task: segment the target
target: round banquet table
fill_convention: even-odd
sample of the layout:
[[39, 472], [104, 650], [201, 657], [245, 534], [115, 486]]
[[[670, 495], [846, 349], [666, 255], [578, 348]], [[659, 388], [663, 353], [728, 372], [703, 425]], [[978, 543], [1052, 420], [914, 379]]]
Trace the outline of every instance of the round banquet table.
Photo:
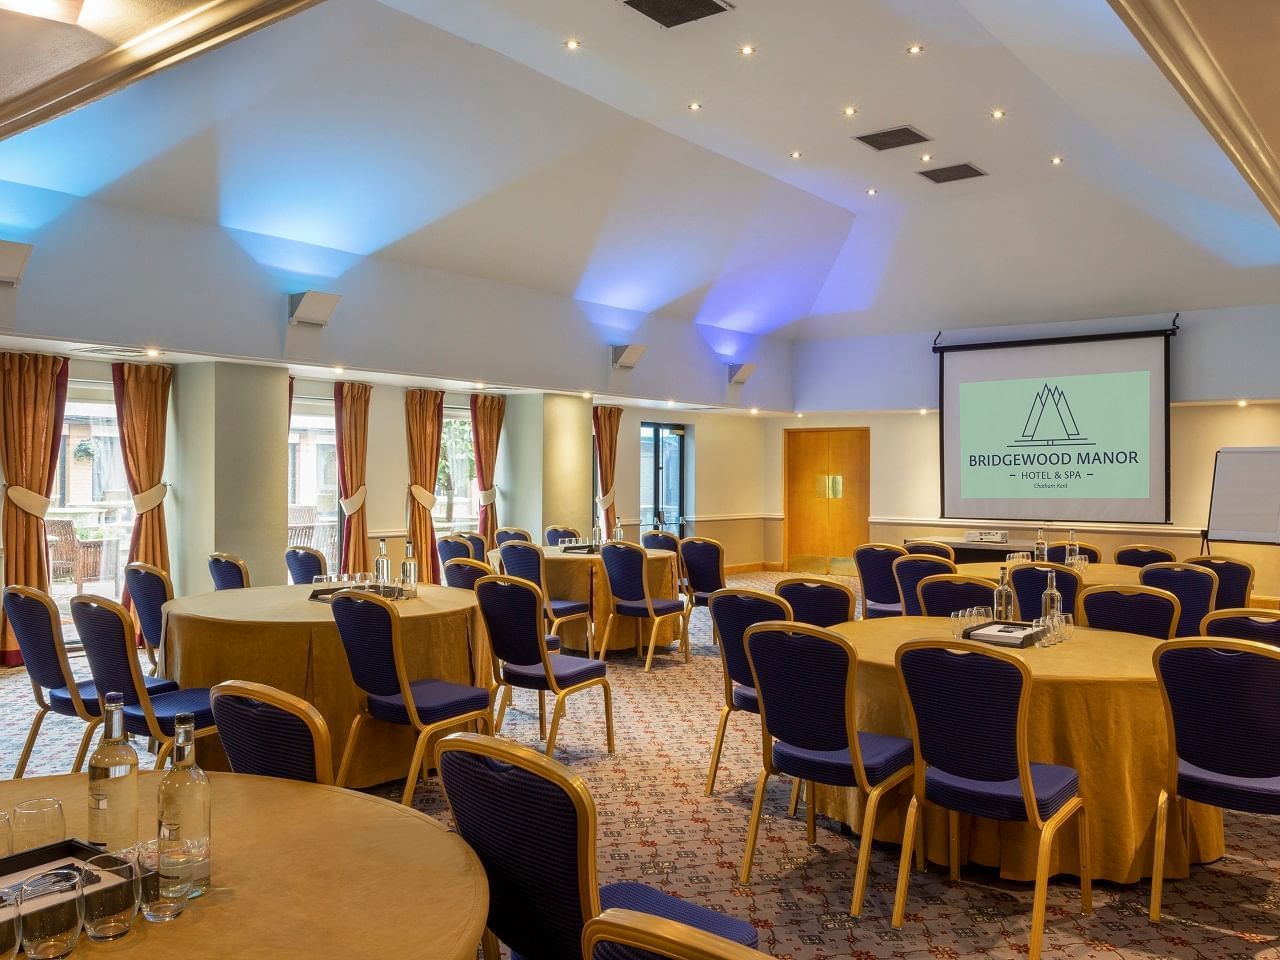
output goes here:
[[[543, 546], [547, 587], [553, 598], [589, 602], [597, 644], [602, 639], [613, 601], [602, 559], [599, 554], [565, 551], [558, 547]], [[649, 588], [655, 598], [675, 598], [679, 596], [676, 572], [676, 554], [670, 550], [646, 549]], [[634, 650], [638, 639], [647, 643], [648, 620], [620, 616], [615, 622], [609, 651]], [[560, 630], [563, 647], [577, 651], [587, 651], [586, 624], [578, 619], [562, 625]], [[676, 639], [675, 623], [668, 619], [658, 628], [657, 647], [666, 648]], [[490, 564], [498, 570], [500, 555], [496, 550], [489, 553]]]
[[[165, 605], [162, 673], [186, 687], [208, 687], [230, 678], [265, 683], [308, 700], [324, 715], [332, 740], [335, 770], [339, 764], [351, 722], [364, 705], [365, 697], [354, 682], [329, 604], [310, 600], [312, 584], [224, 590], [174, 599]], [[473, 592], [421, 583], [416, 600], [397, 601], [409, 679], [437, 678], [459, 683], [490, 687], [492, 671], [487, 640]], [[405, 777], [415, 742], [410, 726], [376, 723], [366, 729], [348, 777], [348, 786], [369, 786]], [[197, 740], [197, 761], [207, 769], [230, 769], [216, 737]]]
[[[488, 913], [488, 882], [478, 858], [461, 839], [432, 818], [399, 804], [353, 791], [295, 781], [212, 772], [212, 887], [172, 922], [153, 925], [138, 915], [130, 933], [119, 942], [98, 944], [81, 935], [75, 956], [181, 957], [232, 960], [267, 957], [424, 958], [440, 960], [474, 960]], [[0, 782], [0, 808], [36, 797], [56, 797], [63, 805], [68, 836], [84, 838], [87, 825], [87, 774], [74, 774]], [[140, 774], [140, 838], [154, 834], [159, 773]]]
[[[1105, 584], [1138, 585], [1141, 568], [1132, 566], [1108, 563], [1090, 563], [1085, 569], [1082, 575], [1083, 586], [1089, 586]], [[1003, 561], [957, 564], [957, 572], [962, 575], [978, 577], [998, 582], [1000, 567], [1009, 565]]]
[[[1049, 648], [1010, 650], [1027, 664], [1033, 676], [1029, 720], [1030, 760], [1071, 766], [1078, 771], [1089, 822], [1093, 878], [1131, 884], [1151, 874], [1156, 800], [1166, 781], [1168, 744], [1163, 706], [1152, 664], [1152, 652], [1159, 641], [1138, 635], [1077, 627], [1071, 640]], [[947, 618], [891, 617], [845, 623], [832, 628], [853, 642], [858, 655], [857, 722], [862, 731], [910, 736], [909, 719], [895, 664], [897, 647], [910, 640], [932, 638], [951, 640]], [[960, 859], [998, 868], [1003, 878], [1033, 880], [1038, 838], [1027, 824], [998, 822], [961, 815]], [[1166, 869], [1170, 878], [1188, 876], [1190, 864], [1215, 860], [1224, 854], [1222, 810], [1190, 803], [1190, 843], [1172, 825], [1167, 834]], [[900, 844], [910, 788], [906, 783], [881, 808], [875, 838]], [[925, 814], [926, 853], [936, 863], [948, 863], [948, 835], [945, 811], [927, 803]], [[1058, 833], [1050, 873], [1079, 874], [1075, 820]], [[840, 821], [848, 817], [843, 788], [817, 787], [817, 810]]]

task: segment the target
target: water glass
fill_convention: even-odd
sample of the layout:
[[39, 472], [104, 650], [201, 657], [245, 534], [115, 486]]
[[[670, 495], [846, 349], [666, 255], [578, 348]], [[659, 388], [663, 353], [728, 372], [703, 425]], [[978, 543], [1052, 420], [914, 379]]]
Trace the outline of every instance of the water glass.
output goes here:
[[991, 607], [986, 606], [975, 607], [976, 614], [976, 618], [979, 624], [990, 622], [993, 618], [993, 612]]
[[962, 638], [965, 627], [964, 611], [960, 610], [950, 612], [951, 635], [953, 640], [958, 640]]
[[12, 960], [16, 956], [20, 945], [19, 908], [16, 902], [11, 899], [0, 902], [0, 960]]
[[59, 869], [45, 872], [30, 878], [21, 885], [18, 903], [23, 949], [29, 960], [58, 960], [71, 954], [79, 938], [83, 919], [83, 902], [80, 871], [72, 869]]
[[66, 838], [63, 810], [59, 801], [51, 798], [40, 798], [22, 802], [15, 806], [12, 817], [13, 848], [15, 852], [21, 852], [49, 844], [60, 842]]
[[1073, 614], [1069, 613], [1064, 613], [1059, 616], [1059, 641], [1068, 641], [1072, 638], [1074, 631], [1074, 625]]
[[140, 843], [137, 848], [140, 885], [140, 906], [145, 920], [158, 923], [168, 922], [180, 916], [184, 909], [191, 884], [191, 875], [194, 857], [189, 844], [183, 841], [158, 839]]
[[414, 599], [417, 595], [417, 585], [413, 578], [400, 577], [395, 579], [394, 583], [398, 590], [401, 599]]
[[1038, 634], [1036, 642], [1036, 647], [1046, 648], [1051, 646], [1050, 631], [1046, 618], [1038, 617], [1032, 621], [1032, 627]]
[[140, 894], [140, 884], [135, 850], [93, 856], [87, 862], [88, 869], [99, 875], [100, 880], [84, 890], [84, 926], [87, 936], [93, 941], [107, 941], [119, 939], [129, 932], [137, 914]]

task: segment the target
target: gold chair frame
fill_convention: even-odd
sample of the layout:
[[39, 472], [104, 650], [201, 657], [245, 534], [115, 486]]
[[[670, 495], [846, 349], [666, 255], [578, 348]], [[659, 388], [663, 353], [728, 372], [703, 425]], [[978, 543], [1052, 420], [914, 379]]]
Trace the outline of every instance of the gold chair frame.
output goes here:
[[[594, 635], [594, 626], [591, 616], [591, 605], [588, 600], [588, 610], [558, 618], [554, 616], [550, 598], [546, 591], [542, 589], [543, 610], [550, 634], [559, 637], [561, 627], [564, 623], [576, 620], [582, 620], [586, 628], [588, 658], [595, 658]], [[513, 549], [537, 551], [539, 566], [539, 578], [542, 584], [547, 585], [547, 574], [544, 549], [541, 545], [526, 541], [509, 541], [504, 547], [511, 545]]]
[[[893, 561], [892, 567], [894, 580], [898, 587], [899, 595], [899, 601], [903, 607], [903, 615], [906, 616], [906, 597], [903, 591], [903, 584], [898, 572], [899, 566], [908, 563], [919, 562], [923, 560], [942, 564], [949, 568], [948, 574], [954, 575], [959, 574], [955, 562], [929, 554], [910, 554], [905, 552]], [[931, 574], [928, 576], [936, 576], [942, 574]]]
[[545, 527], [543, 533], [543, 546], [549, 546], [549, 535], [553, 530], [566, 532], [571, 535], [576, 539], [581, 539], [581, 532], [576, 528], [568, 525], [558, 524], [552, 524]]
[[1013, 582], [1013, 578], [1015, 571], [1028, 568], [1044, 571], [1052, 570], [1056, 573], [1055, 582], [1059, 584], [1064, 577], [1073, 580], [1076, 585], [1075, 595], [1077, 603], [1070, 611], [1063, 610], [1075, 614], [1078, 606], [1078, 598], [1084, 587], [1083, 578], [1077, 571], [1067, 565], [1046, 561], [1036, 561], [1029, 563], [1021, 563], [1009, 569], [1010, 586], [1014, 593], [1014, 602], [1015, 618], [1019, 620], [1031, 620], [1039, 616], [1038, 612], [1033, 612], [1029, 618], [1026, 612], [1022, 611], [1018, 598], [1018, 592]]
[[676, 594], [685, 602], [687, 610], [684, 620], [684, 642], [686, 650], [686, 663], [688, 659], [689, 627], [694, 609], [694, 591], [688, 576], [683, 553], [684, 545], [688, 543], [702, 543], [714, 545], [718, 551], [719, 582], [727, 588], [727, 580], [725, 570], [725, 551], [721, 542], [712, 538], [694, 536], [678, 539], [675, 560]]
[[[1076, 543], [1082, 550], [1088, 549], [1096, 552], [1097, 560], [1090, 562], [1104, 563], [1105, 552], [1095, 544], [1089, 543], [1085, 541], [1077, 540]], [[1067, 547], [1071, 541], [1063, 540], [1052, 541], [1047, 544], [1048, 548], [1059, 547]]]
[[[915, 538], [905, 541], [903, 545], [909, 555], [911, 554], [910, 547], [913, 545], [927, 545], [933, 547], [940, 548], [947, 551], [947, 555], [939, 559], [948, 559], [955, 564], [955, 549], [949, 545], [936, 540], [925, 538]], [[915, 554], [918, 555], [926, 555], [937, 556], [936, 554]]]
[[[1215, 565], [1230, 563], [1246, 567], [1249, 573], [1245, 591], [1245, 599], [1244, 608], [1249, 608], [1256, 576], [1256, 567], [1251, 562], [1234, 557], [1206, 555], [1187, 557], [1184, 563], [1212, 570], [1216, 573]], [[1221, 577], [1219, 577], [1219, 587], [1221, 587]]]
[[949, 614], [934, 614], [930, 613], [924, 599], [924, 587], [929, 584], [940, 583], [950, 583], [960, 585], [970, 584], [990, 589], [993, 593], [998, 584], [988, 579], [968, 575], [956, 574], [936, 574], [924, 578], [918, 583], [916, 588], [917, 600], [924, 616], [949, 616]]
[[[538, 641], [542, 665], [550, 690], [555, 696], [549, 735], [546, 728], [544, 691], [538, 690], [539, 714], [539, 737], [546, 736], [546, 754], [549, 758], [553, 753], [560, 723], [564, 715], [567, 698], [572, 695], [599, 686], [603, 691], [607, 752], [613, 755], [615, 748], [611, 688], [607, 676], [591, 679], [562, 688], [556, 679], [551, 663], [551, 654], [546, 645], [545, 635], [539, 630]], [[501, 690], [493, 732], [500, 732], [506, 712], [512, 701], [513, 687], [503, 679], [502, 661], [490, 646], [493, 683], [490, 693], [491, 702], [496, 691]], [[476, 581], [477, 594], [482, 585], [492, 582], [518, 585], [536, 595], [539, 609], [545, 610], [545, 601], [542, 592], [537, 585], [525, 579], [503, 575], [491, 575]]]
[[1115, 548], [1112, 555], [1112, 563], [1120, 564], [1116, 558], [1120, 552], [1128, 550], [1139, 550], [1156, 552], [1168, 556], [1169, 560], [1160, 562], [1176, 562], [1177, 558], [1175, 552], [1165, 547], [1146, 543], [1132, 543], [1128, 544], [1123, 544]]
[[613, 907], [587, 922], [583, 930], [582, 945], [584, 960], [593, 960], [597, 945], [611, 943], [629, 947], [672, 960], [760, 960], [762, 954], [756, 950], [679, 922], [635, 911]]
[[513, 533], [522, 534], [526, 542], [537, 544], [533, 541], [530, 533], [527, 529], [513, 526], [505, 526], [497, 528], [495, 532], [495, 545], [497, 542], [497, 535], [504, 533]]
[[[174, 600], [174, 590], [171, 577], [167, 572], [154, 565], [139, 561], [134, 561], [126, 565], [126, 571], [134, 569], [159, 577], [165, 586], [166, 602]], [[162, 634], [160, 647], [154, 648], [144, 640], [143, 645], [151, 665], [151, 676], [158, 676], [159, 666], [157, 655], [157, 649], [162, 649], [164, 638]], [[136, 610], [136, 601], [134, 605]]]
[[[865, 550], [888, 551], [896, 554], [895, 559], [908, 555], [906, 549], [900, 545], [881, 542], [871, 542], [862, 544], [855, 548], [853, 555], [854, 566], [858, 576], [859, 590], [861, 597], [861, 612], [863, 620], [867, 618], [867, 599], [865, 587], [863, 583], [862, 571], [859, 562], [859, 553]], [[901, 592], [899, 588], [899, 601], [901, 604]], [[895, 574], [894, 579], [896, 585], [897, 579]]]
[[[1270, 609], [1242, 607], [1244, 608], [1228, 608], [1212, 611], [1202, 618], [1200, 626], [1200, 633], [1202, 637], [1209, 637], [1206, 631], [1209, 623], [1222, 619], [1245, 618], [1274, 623], [1280, 620], [1280, 610]], [[1210, 639], [1215, 640], [1227, 638], [1210, 637]]]
[[[656, 645], [657, 631], [662, 621], [676, 617], [682, 620], [681, 644], [686, 664], [690, 659], [688, 620], [691, 611], [687, 604], [682, 605], [682, 610], [658, 616], [653, 607], [653, 597], [649, 582], [647, 552], [639, 545], [626, 542], [616, 542], [606, 545], [611, 548], [631, 550], [641, 554], [642, 589], [647, 610], [647, 617], [651, 622], [647, 654], [644, 671], [650, 672]], [[616, 603], [610, 586], [610, 609], [599, 651], [599, 658], [603, 661], [606, 657], [614, 623], [619, 616], [616, 612]], [[636, 655], [641, 655], [644, 646], [638, 629], [637, 632]], [[723, 552], [720, 558], [723, 564]], [[606, 584], [608, 579], [606, 567]]]
[[326, 721], [312, 704], [301, 698], [269, 685], [250, 681], [228, 680], [215, 685], [211, 690], [211, 703], [215, 703], [220, 697], [230, 696], [257, 701], [284, 711], [302, 720], [311, 733], [315, 770], [318, 783], [331, 786], [335, 783], [332, 762], [332, 741]]
[[246, 562], [240, 557], [234, 554], [223, 552], [214, 552], [209, 555], [210, 560], [215, 559], [233, 563], [239, 567], [241, 571], [244, 588], [249, 588], [251, 584], [249, 572]]
[[[468, 558], [454, 558], [445, 562], [442, 568], [442, 573], [452, 566], [463, 566], [474, 567], [482, 570], [484, 576], [494, 575], [494, 570], [490, 565], [484, 562]], [[444, 586], [449, 586], [446, 579]]]
[[1187, 562], [1176, 561], [1150, 564], [1143, 567], [1139, 574], [1139, 581], [1142, 586], [1149, 586], [1144, 579], [1148, 571], [1162, 569], [1197, 572], [1205, 574], [1212, 578], [1212, 587], [1208, 601], [1208, 609], [1210, 613], [1215, 610], [1219, 581], [1217, 573], [1212, 569]]
[[[1088, 828], [1083, 797], [1078, 794], [1069, 800], [1045, 822], [1039, 813], [1030, 772], [1029, 721], [1032, 675], [1026, 664], [1011, 653], [983, 644], [960, 640], [950, 641], [919, 640], [900, 645], [894, 658], [904, 702], [907, 706], [915, 755], [912, 795], [907, 813], [892, 920], [894, 929], [902, 927], [908, 888], [911, 855], [921, 808], [925, 800], [925, 779], [926, 765], [920, 746], [918, 722], [902, 668], [903, 654], [922, 649], [938, 649], [961, 653], [983, 655], [1015, 666], [1022, 678], [1016, 725], [1016, 749], [1027, 822], [1039, 835], [1028, 960], [1039, 960], [1043, 943], [1048, 883], [1053, 842], [1060, 828], [1074, 816], [1079, 815], [1078, 831], [1082, 915], [1092, 914], [1092, 887]], [[948, 810], [950, 880], [959, 881], [959, 811]]]
[[291, 545], [285, 550], [286, 560], [289, 553], [300, 552], [311, 554], [319, 561], [320, 567], [321, 575], [327, 575], [327, 559], [324, 553], [313, 547], [305, 545]]
[[[842, 582], [822, 576], [815, 575], [787, 577], [778, 581], [774, 584], [774, 594], [781, 598], [780, 590], [784, 587], [797, 584], [806, 585], [819, 585], [823, 587], [832, 587], [845, 593], [849, 600], [849, 610], [851, 619], [857, 616], [858, 606], [857, 595], [854, 590]], [[789, 621], [795, 617], [788, 617]]]
[[[488, 538], [484, 536], [477, 530], [465, 530], [463, 531], [456, 531], [447, 538], [451, 540], [460, 540], [467, 545], [469, 551], [472, 551], [472, 546], [471, 541], [467, 538], [472, 536], [477, 537], [484, 541], [485, 545], [484, 552], [486, 555], [491, 546]], [[472, 558], [483, 561], [485, 556], [475, 557], [473, 551]]]
[[[400, 615], [393, 602], [373, 593], [344, 589], [334, 594], [334, 599], [349, 597], [361, 601], [374, 603], [384, 608], [389, 615], [392, 651], [399, 686], [409, 724], [417, 733], [415, 747], [406, 777], [401, 803], [409, 807], [420, 775], [424, 783], [428, 781], [427, 748], [431, 738], [446, 730], [474, 722], [480, 725], [485, 732], [492, 729], [493, 688], [489, 689], [488, 703], [484, 709], [473, 710], [433, 723], [423, 723], [413, 698], [404, 655]], [[387, 723], [372, 716], [368, 710], [367, 696], [360, 712], [352, 719], [335, 783], [339, 787], [345, 787], [359, 736], [365, 725], [370, 722]]]
[[1080, 591], [1077, 596], [1076, 618], [1079, 626], [1086, 627], [1090, 626], [1085, 599], [1098, 594], [1109, 593], [1130, 596], [1143, 596], [1156, 597], [1172, 602], [1173, 615], [1170, 624], [1168, 635], [1163, 639], [1170, 639], [1175, 635], [1181, 616], [1181, 603], [1177, 596], [1165, 589], [1140, 585], [1101, 584], [1088, 587]]
[[[873, 847], [874, 827], [879, 804], [884, 794], [909, 778], [913, 772], [910, 765], [873, 787], [868, 783], [861, 756], [856, 717], [856, 688], [858, 661], [856, 649], [847, 638], [828, 630], [787, 621], [765, 621], [748, 628], [744, 635], [744, 645], [757, 692], [759, 688], [758, 674], [750, 651], [750, 639], [757, 633], [779, 631], [813, 637], [840, 647], [848, 657], [845, 697], [845, 723], [849, 738], [851, 761], [857, 787], [868, 796], [860, 828], [855, 880], [852, 891], [850, 915], [860, 917], [865, 896]], [[743, 861], [739, 881], [744, 887], [749, 881], [768, 778], [779, 773], [773, 766], [773, 738], [769, 732], [764, 697], [759, 698], [762, 738], [762, 767], [757, 780]], [[816, 843], [815, 806], [815, 784], [807, 780], [807, 838], [810, 845]], [[850, 826], [855, 822], [854, 792], [847, 792], [847, 814]]]

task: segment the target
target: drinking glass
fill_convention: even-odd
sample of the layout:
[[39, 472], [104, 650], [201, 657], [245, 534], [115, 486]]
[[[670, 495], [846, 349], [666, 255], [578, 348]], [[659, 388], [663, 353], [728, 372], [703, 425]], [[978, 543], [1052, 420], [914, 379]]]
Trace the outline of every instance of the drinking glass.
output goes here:
[[61, 804], [58, 800], [50, 798], [40, 798], [22, 802], [14, 807], [12, 818], [13, 845], [16, 853], [65, 840], [65, 821]]
[[36, 875], [23, 883], [19, 893], [18, 907], [20, 915], [21, 937], [24, 951], [29, 960], [58, 960], [72, 953], [78, 940], [83, 920], [83, 903], [80, 871], [72, 869], [57, 869]]
[[12, 960], [16, 956], [20, 945], [19, 914], [19, 909], [15, 899], [8, 899], [0, 902], [0, 960]]
[[964, 612], [959, 610], [950, 612], [951, 635], [953, 640], [958, 640], [962, 638], [965, 627]]
[[140, 887], [135, 850], [129, 850], [95, 856], [86, 861], [89, 870], [99, 875], [100, 880], [84, 890], [84, 926], [87, 936], [93, 941], [107, 941], [119, 939], [130, 931], [138, 910]]
[[326, 584], [330, 582], [330, 580], [327, 574], [320, 574], [313, 576], [312, 583], [315, 585]]
[[401, 599], [412, 599], [417, 597], [417, 586], [413, 578], [400, 577], [395, 580], [395, 585], [400, 592]]
[[160, 923], [174, 920], [183, 912], [191, 884], [191, 870], [194, 857], [188, 842], [156, 839], [138, 844], [138, 869], [140, 877], [140, 904], [144, 918], [149, 921]]
[[1042, 617], [1037, 617], [1032, 622], [1033, 629], [1039, 633], [1036, 642], [1036, 647], [1046, 648], [1052, 645], [1049, 635], [1049, 629], [1046, 619]]
[[991, 607], [987, 606], [982, 606], [977, 608], [977, 615], [979, 623], [985, 623], [990, 622], [993, 618], [993, 612]]
[[1073, 614], [1069, 613], [1060, 614], [1059, 633], [1059, 637], [1060, 641], [1068, 641], [1072, 638], [1074, 631], [1074, 625]]

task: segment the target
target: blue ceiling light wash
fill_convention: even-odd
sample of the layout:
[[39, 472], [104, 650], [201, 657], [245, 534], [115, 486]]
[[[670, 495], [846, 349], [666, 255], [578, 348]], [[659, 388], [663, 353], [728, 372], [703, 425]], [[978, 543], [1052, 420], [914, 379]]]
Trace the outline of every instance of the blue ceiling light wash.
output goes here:
[[224, 228], [225, 232], [258, 264], [267, 270], [274, 282], [282, 292], [291, 292], [314, 281], [332, 281], [343, 275], [363, 258], [360, 254], [287, 240], [277, 237]]
[[31, 242], [42, 229], [54, 221], [78, 202], [78, 198], [68, 194], [0, 180], [0, 238], [16, 242]]

